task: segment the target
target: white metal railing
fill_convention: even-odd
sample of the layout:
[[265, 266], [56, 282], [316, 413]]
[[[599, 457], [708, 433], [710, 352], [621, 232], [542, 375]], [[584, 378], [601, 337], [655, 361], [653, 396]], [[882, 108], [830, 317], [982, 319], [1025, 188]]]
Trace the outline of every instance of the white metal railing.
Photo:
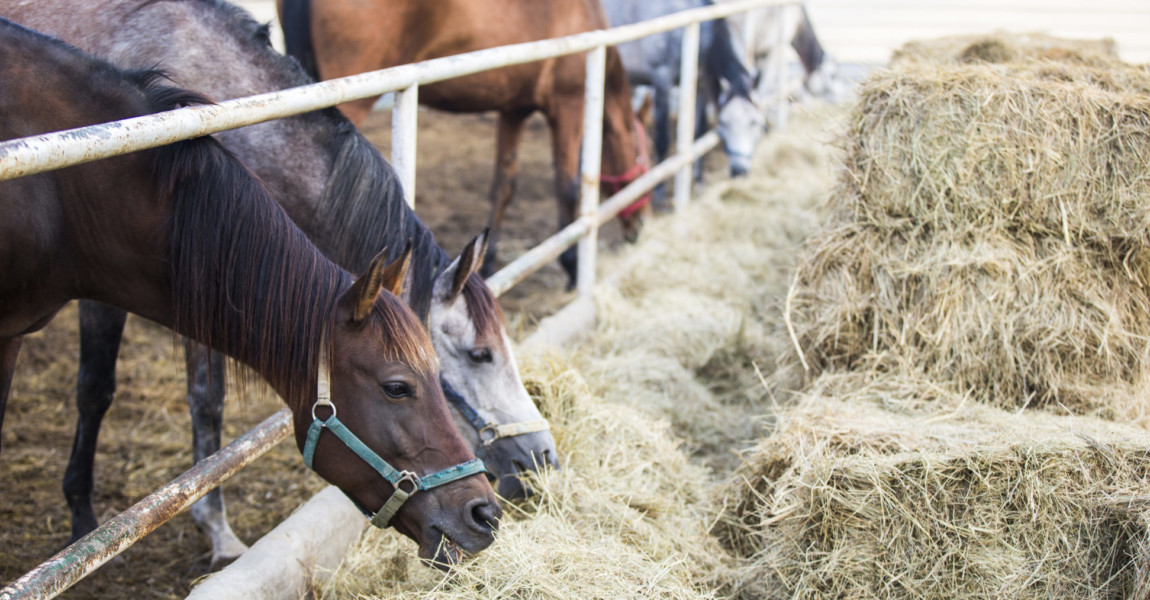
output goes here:
[[[599, 192], [606, 47], [677, 28], [684, 28], [681, 81], [696, 80], [700, 23], [763, 7], [799, 4], [802, 0], [740, 0], [684, 11], [637, 24], [540, 41], [505, 46], [415, 63], [279, 91], [59, 132], [0, 142], [0, 181], [35, 174], [328, 107], [358, 99], [396, 92], [392, 121], [392, 162], [410, 204], [414, 201], [417, 110], [420, 85], [502, 67], [587, 51], [586, 92], [579, 219], [504, 267], [486, 281], [497, 297], [578, 242], [579, 262], [576, 286], [583, 297], [594, 290], [598, 228], [665, 179], [676, 177], [674, 207], [683, 208], [689, 200], [693, 162], [720, 143], [714, 130], [694, 141], [696, 86], [681, 85], [676, 152], [600, 205]], [[0, 600], [54, 597], [236, 472], [238, 468], [290, 434], [290, 421], [280, 411], [217, 453], [226, 460], [210, 458], [193, 468], [195, 478], [183, 477], [148, 496], [116, 518], [0, 590]], [[786, 69], [777, 69], [779, 94], [772, 99], [784, 104], [789, 87], [783, 79]], [[147, 509], [162, 506], [160, 518]]]

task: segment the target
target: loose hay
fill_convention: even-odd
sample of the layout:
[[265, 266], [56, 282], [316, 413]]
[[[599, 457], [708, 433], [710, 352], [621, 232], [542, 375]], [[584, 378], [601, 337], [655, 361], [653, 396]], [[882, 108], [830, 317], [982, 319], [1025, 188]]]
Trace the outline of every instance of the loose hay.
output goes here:
[[1080, 417], [1059, 417], [1041, 413], [1013, 414], [974, 403], [941, 415], [898, 415], [874, 405], [875, 395], [892, 405], [912, 404], [920, 396], [940, 393], [917, 382], [854, 374], [818, 379], [798, 407], [781, 418], [777, 431], [747, 455], [747, 464], [730, 485], [728, 519], [716, 529], [727, 545], [748, 559], [731, 582], [741, 598], [1147, 598], [1146, 570], [1150, 563], [1150, 443], [1144, 430]]
[[1033, 61], [991, 65], [932, 64], [910, 61], [872, 75], [862, 88], [848, 137], [845, 174], [834, 200], [832, 226], [814, 238], [801, 258], [792, 314], [802, 355], [811, 367], [809, 379], [826, 370], [858, 370], [927, 377], [981, 401], [1009, 408], [1061, 405], [1111, 418], [1140, 418], [1144, 415], [1150, 328], [1150, 201], [1150, 74], [1121, 64], [1102, 69], [1061, 62]]
[[531, 484], [542, 492], [518, 507], [504, 504], [510, 510], [495, 546], [445, 578], [410, 558], [410, 543], [392, 532], [370, 531], [327, 587], [323, 597], [448, 598], [710, 598], [706, 578], [724, 554], [707, 532], [705, 472], [689, 463], [664, 425], [635, 410], [598, 399], [578, 374], [554, 362], [525, 367], [526, 382], [553, 427], [558, 447], [565, 450], [562, 471], [546, 473]]

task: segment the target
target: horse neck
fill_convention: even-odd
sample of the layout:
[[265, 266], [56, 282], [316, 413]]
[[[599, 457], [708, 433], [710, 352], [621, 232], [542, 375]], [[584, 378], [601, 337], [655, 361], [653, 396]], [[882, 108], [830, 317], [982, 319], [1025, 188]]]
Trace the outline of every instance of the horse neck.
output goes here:
[[[386, 248], [391, 259], [399, 256], [409, 238], [414, 243], [409, 290], [413, 308], [424, 318], [429, 301], [433, 274], [447, 259], [429, 232], [406, 203], [395, 172], [374, 147], [334, 108], [219, 133], [217, 137], [260, 177], [290, 217], [326, 256], [352, 273], [361, 273], [380, 250]], [[229, 4], [208, 0], [185, 0], [150, 4], [124, 17], [127, 22], [94, 34], [86, 42], [108, 48], [122, 64], [153, 64], [159, 60], [175, 79], [218, 100], [234, 98], [311, 83], [299, 66], [252, 37], [256, 24]], [[213, 47], [216, 56], [230, 57], [226, 68], [180, 49], [188, 47]], [[120, 0], [120, 4], [130, 4], [136, 0]]]
[[791, 42], [792, 47], [799, 56], [806, 73], [814, 73], [822, 64], [825, 57], [825, 51], [819, 42], [804, 7], [800, 7], [801, 11], [798, 24]]

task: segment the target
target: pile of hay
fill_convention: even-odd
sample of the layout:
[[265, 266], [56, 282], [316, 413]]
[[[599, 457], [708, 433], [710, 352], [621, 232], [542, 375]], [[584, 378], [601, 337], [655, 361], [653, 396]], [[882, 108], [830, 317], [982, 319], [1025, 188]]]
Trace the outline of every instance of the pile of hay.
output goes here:
[[973, 63], [1003, 63], [1027, 60], [1049, 60], [1070, 62], [1097, 67], [1108, 67], [1120, 63], [1114, 40], [1108, 38], [1100, 40], [1073, 40], [1055, 37], [1041, 33], [1019, 35], [997, 32], [992, 34], [947, 36], [928, 40], [917, 40], [909, 42], [892, 54], [891, 61], [892, 65], [913, 61]]
[[616, 289], [602, 289], [597, 298], [600, 321], [594, 334], [559, 357], [520, 357], [525, 381], [552, 426], [564, 469], [547, 473], [531, 484], [543, 493], [519, 505], [504, 503], [506, 517], [496, 544], [445, 577], [418, 562], [411, 542], [391, 532], [370, 531], [319, 592], [323, 597], [444, 598], [710, 598], [722, 595], [720, 574], [734, 567], [729, 555], [709, 532], [717, 512], [711, 501], [721, 476], [710, 470], [734, 463], [731, 448], [763, 433], [758, 417], [771, 406], [755, 368], [769, 372], [787, 344], [779, 319], [795, 251], [822, 219], [818, 206], [833, 185], [824, 116], [811, 120], [798, 115], [785, 135], [773, 136], [756, 157], [761, 169], [749, 180], [718, 185], [683, 213], [660, 220], [644, 231], [644, 240], [602, 270], [620, 275]]
[[884, 396], [899, 404], [914, 396], [939, 392], [896, 381], [818, 380], [799, 406], [780, 418], [778, 430], [748, 454], [748, 466], [732, 486], [727, 521], [717, 528], [725, 543], [747, 559], [731, 581], [737, 597], [805, 599], [855, 597], [898, 598], [1150, 598], [1150, 445], [1144, 430], [1081, 417], [1059, 417], [1041, 413], [1014, 414], [974, 403], [942, 416], [898, 415], [867, 401], [866, 396]]
[[[713, 531], [741, 560], [726, 583], [741, 598], [1150, 598], [1150, 441], [1145, 430], [1150, 342], [1150, 74], [1118, 63], [1103, 69], [1056, 53], [1052, 61], [1019, 52], [1019, 61], [991, 64], [961, 58], [977, 52], [940, 45], [938, 62], [906, 58], [864, 82], [849, 128], [843, 177], [829, 207], [832, 217], [801, 253], [786, 312], [795, 349], [772, 379], [780, 389], [799, 389], [798, 404], [777, 416], [777, 430], [751, 450], [723, 493], [725, 514]], [[1095, 417], [1134, 422], [1117, 426]]]
[[790, 316], [801, 353], [793, 364], [806, 363], [808, 381], [826, 370], [856, 370], [927, 377], [979, 401], [1010, 408], [1059, 405], [1112, 418], [1143, 418], [1150, 351], [1150, 99], [1150, 73], [1120, 64], [1106, 69], [1052, 61], [1030, 61], [995, 65], [907, 63], [873, 74], [862, 87], [848, 136], [845, 174], [834, 200], [832, 225], [809, 242], [798, 268]]

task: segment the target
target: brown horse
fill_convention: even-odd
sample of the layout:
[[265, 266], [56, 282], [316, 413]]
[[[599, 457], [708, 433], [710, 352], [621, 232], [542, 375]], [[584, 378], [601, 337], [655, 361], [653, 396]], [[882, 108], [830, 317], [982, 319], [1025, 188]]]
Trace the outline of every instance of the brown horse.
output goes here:
[[[564, 36], [610, 27], [598, 0], [331, 0], [276, 0], [288, 50], [316, 79], [329, 79], [492, 47]], [[560, 229], [576, 218], [579, 189], [579, 152], [583, 123], [585, 53], [501, 68], [419, 87], [420, 104], [451, 112], [499, 112], [495, 174], [491, 195], [490, 235], [485, 270], [495, 265], [496, 241], [504, 213], [515, 187], [517, 148], [525, 120], [537, 110], [545, 115], [551, 130]], [[611, 183], [629, 182], [645, 170], [648, 157], [637, 135], [643, 135], [631, 107], [631, 91], [616, 49], [608, 47], [603, 135], [602, 172]], [[644, 198], [620, 215], [626, 237], [633, 241], [637, 235]], [[368, 98], [343, 104], [340, 108], [356, 125], [363, 121], [377, 98]], [[571, 247], [560, 259], [573, 283], [576, 271], [576, 251]]]
[[[207, 137], [0, 183], [0, 264], [6, 265], [0, 283], [0, 419], [4, 409], [22, 336], [42, 328], [67, 301], [82, 297], [117, 306], [176, 330], [251, 367], [277, 391], [292, 410], [296, 440], [308, 465], [343, 491], [379, 525], [390, 524], [419, 543], [421, 556], [444, 564], [458, 558], [458, 548], [476, 552], [490, 544], [501, 510], [473, 452], [454, 427], [446, 407], [432, 343], [417, 316], [393, 294], [402, 287], [411, 252], [390, 264], [380, 255], [357, 281], [323, 256], [271, 198], [258, 179], [212, 138]], [[125, 72], [47, 37], [0, 19], [0, 141], [142, 115], [207, 101], [197, 94], [161, 84], [162, 74], [155, 71]], [[409, 496], [398, 512], [387, 509]]]

